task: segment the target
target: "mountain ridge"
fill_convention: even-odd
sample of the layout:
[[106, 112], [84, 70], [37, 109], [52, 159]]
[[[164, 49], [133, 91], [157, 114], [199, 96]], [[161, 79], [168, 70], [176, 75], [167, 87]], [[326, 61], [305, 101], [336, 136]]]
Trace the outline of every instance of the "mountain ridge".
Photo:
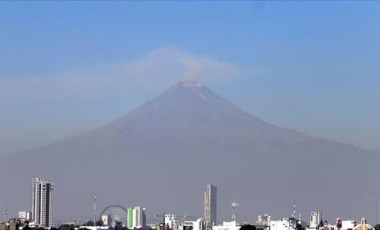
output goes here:
[[[169, 211], [202, 215], [202, 191], [208, 183], [218, 184], [220, 193], [220, 216], [228, 220], [229, 202], [238, 198], [242, 205], [241, 210], [253, 217], [263, 211], [282, 217], [288, 210], [288, 201], [292, 204], [293, 200], [307, 203], [311, 207], [299, 207], [304, 213], [320, 210], [327, 214], [338, 215], [344, 210], [344, 214], [348, 216], [369, 215], [367, 204], [380, 187], [372, 183], [380, 172], [375, 165], [380, 159], [378, 154], [351, 145], [309, 136], [302, 133], [270, 124], [255, 116], [241, 110], [231, 102], [219, 96], [198, 83], [188, 81], [175, 84], [153, 99], [112, 122], [86, 133], [61, 140], [23, 154], [0, 159], [0, 181], [10, 185], [17, 190], [5, 189], [0, 199], [0, 206], [6, 202], [17, 205], [21, 198], [22, 204], [28, 204], [24, 188], [29, 188], [31, 177], [43, 175], [55, 180], [62, 196], [57, 196], [58, 213], [67, 218], [73, 218], [77, 215], [84, 218], [87, 208], [91, 209], [91, 199], [86, 200], [95, 193], [104, 198], [104, 205], [112, 203], [120, 203], [125, 206], [139, 204], [147, 207], [153, 214]], [[366, 188], [365, 198], [352, 190], [353, 182]], [[364, 203], [355, 204], [358, 208], [346, 210], [346, 205], [355, 200], [362, 200]], [[336, 203], [334, 207], [325, 210], [332, 202]], [[78, 201], [84, 204], [78, 207]], [[332, 189], [338, 185], [340, 189]]]
[[[165, 90], [155, 98], [130, 111], [125, 115], [116, 119], [115, 120], [100, 127], [80, 134], [71, 136], [34, 149], [29, 150], [25, 152], [35, 151], [50, 145], [62, 142], [68, 139], [77, 138], [82, 136], [91, 135], [98, 132], [120, 132], [128, 136], [128, 135], [133, 136], [133, 129], [142, 124], [137, 122], [133, 124], [129, 124], [131, 120], [135, 119], [143, 114], [147, 114], [150, 116], [159, 110], [157, 107], [163, 107], [166, 103], [160, 103], [155, 106], [155, 101], [160, 101], [164, 97], [165, 101], [168, 97], [170, 99], [174, 98], [172, 94], [179, 90], [188, 90], [198, 97], [191, 97], [191, 100], [186, 100], [186, 102], [190, 102], [196, 98], [201, 101], [206, 105], [209, 105], [211, 101], [218, 105], [222, 104], [223, 108], [228, 107], [225, 111], [216, 111], [221, 113], [232, 110], [238, 111], [240, 113], [237, 118], [243, 118], [245, 121], [253, 121], [260, 126], [265, 125], [269, 128], [280, 129], [293, 136], [298, 136], [298, 138], [305, 138], [308, 140], [312, 139], [320, 141], [327, 141], [338, 145], [341, 144], [364, 150], [367, 150], [357, 146], [310, 135], [290, 129], [268, 123], [257, 117], [241, 110], [230, 101], [218, 96], [206, 87], [194, 81], [185, 80], [187, 81], [181, 81], [177, 83]], [[179, 126], [177, 130], [183, 129], [187, 130], [192, 128], [185, 125], [187, 124], [175, 124]], [[218, 128], [215, 128], [215, 124], [212, 125], [214, 134], [218, 136]], [[184, 121], [183, 112], [178, 117]], [[244, 122], [239, 126], [246, 128], [246, 122]], [[155, 108], [149, 108], [148, 112], [142, 108], [151, 107]], [[189, 113], [194, 112], [192, 113], [198, 112], [189, 110]], [[132, 126], [126, 128], [127, 125]], [[165, 132], [160, 134], [165, 135]], [[247, 134], [245, 132], [241, 135]], [[212, 118], [207, 121], [213, 120]], [[259, 135], [265, 134], [264, 132]], [[145, 134], [143, 133], [139, 135]]]

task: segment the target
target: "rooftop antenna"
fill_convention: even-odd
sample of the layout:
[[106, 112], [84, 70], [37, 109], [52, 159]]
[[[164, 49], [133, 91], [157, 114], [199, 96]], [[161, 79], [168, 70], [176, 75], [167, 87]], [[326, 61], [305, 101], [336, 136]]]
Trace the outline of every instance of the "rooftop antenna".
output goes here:
[[375, 214], [376, 216], [375, 215], [376, 220], [376, 224], [378, 224], [378, 201], [376, 198], [375, 209]]
[[94, 223], [93, 223], [95, 227], [96, 225], [96, 193], [94, 196]]
[[240, 204], [234, 201], [231, 205], [232, 207], [232, 220], [235, 221], [236, 221], [237, 213], [237, 209], [239, 205]]
[[292, 217], [294, 217], [295, 219], [296, 215], [296, 204], [294, 200], [293, 207], [293, 212]]
[[5, 214], [5, 221], [9, 220], [8, 219], [8, 216], [9, 212], [8, 207], [6, 207]]

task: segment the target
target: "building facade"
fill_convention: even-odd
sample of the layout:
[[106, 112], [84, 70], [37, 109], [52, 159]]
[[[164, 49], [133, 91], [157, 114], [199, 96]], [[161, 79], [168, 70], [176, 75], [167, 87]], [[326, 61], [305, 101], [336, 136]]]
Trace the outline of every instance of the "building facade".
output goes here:
[[234, 220], [235, 221], [227, 222], [223, 222], [222, 225], [216, 225], [212, 226], [212, 230], [240, 230], [241, 226]]
[[319, 225], [322, 219], [321, 218], [321, 213], [319, 212], [312, 212], [310, 216], [309, 228], [314, 229], [318, 228]]
[[12, 221], [4, 222], [0, 223], [0, 230], [18, 230], [19, 226], [19, 223], [15, 220], [10, 220]]
[[37, 178], [33, 178], [32, 185], [32, 219], [35, 223], [35, 225], [42, 227], [54, 227], [55, 216], [54, 212], [55, 206], [55, 186], [53, 182], [36, 177]]
[[30, 222], [31, 220], [31, 212], [25, 211], [20, 211], [19, 214], [19, 219], [20, 223]]
[[31, 212], [25, 211], [19, 211], [19, 219], [25, 221], [30, 221], [31, 219]]
[[146, 225], [146, 209], [141, 207], [135, 207], [133, 208], [128, 208], [127, 213], [128, 218], [127, 219], [127, 227], [130, 229], [145, 227]]
[[217, 220], [217, 187], [214, 185], [210, 184], [208, 185], [207, 186], [206, 190], [204, 193], [204, 219], [208, 226], [212, 226], [216, 224]]
[[127, 227], [128, 229], [132, 229], [134, 228], [133, 221], [134, 223], [133, 218], [133, 208], [128, 208], [127, 211]]

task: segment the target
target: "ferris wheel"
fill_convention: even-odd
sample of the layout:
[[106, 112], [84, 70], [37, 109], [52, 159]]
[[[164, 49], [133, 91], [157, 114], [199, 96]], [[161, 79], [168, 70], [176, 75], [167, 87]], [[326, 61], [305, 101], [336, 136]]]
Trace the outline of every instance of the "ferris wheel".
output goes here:
[[122, 226], [127, 226], [127, 215], [128, 217], [127, 211], [125, 208], [119, 205], [110, 205], [103, 210], [100, 216], [100, 218], [106, 226], [115, 227], [119, 222], [120, 224], [121, 222]]

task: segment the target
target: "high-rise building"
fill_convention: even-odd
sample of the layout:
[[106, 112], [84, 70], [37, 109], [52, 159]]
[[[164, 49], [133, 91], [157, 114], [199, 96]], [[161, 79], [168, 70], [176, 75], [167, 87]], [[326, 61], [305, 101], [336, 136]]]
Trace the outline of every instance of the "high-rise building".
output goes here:
[[204, 218], [208, 226], [212, 226], [216, 224], [217, 218], [217, 187], [214, 185], [210, 184], [208, 185], [207, 186], [206, 190], [204, 193]]
[[43, 227], [53, 227], [55, 218], [54, 214], [55, 202], [55, 195], [54, 184], [53, 182], [36, 177], [37, 178], [33, 178], [32, 185], [32, 218], [36, 225]]
[[128, 214], [127, 212], [128, 217], [127, 222], [127, 227], [130, 229], [145, 227], [146, 225], [146, 209], [141, 207], [136, 207], [132, 208], [128, 208]]
[[133, 219], [133, 208], [128, 208], [127, 211], [127, 227], [128, 229], [132, 229], [134, 228]]

